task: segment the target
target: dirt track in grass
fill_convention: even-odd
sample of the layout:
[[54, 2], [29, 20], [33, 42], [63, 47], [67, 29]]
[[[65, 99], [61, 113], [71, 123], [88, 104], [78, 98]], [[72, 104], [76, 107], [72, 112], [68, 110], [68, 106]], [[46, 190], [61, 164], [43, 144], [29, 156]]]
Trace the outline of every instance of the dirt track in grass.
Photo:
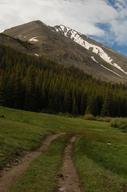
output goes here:
[[63, 162], [63, 166], [58, 175], [58, 192], [81, 192], [80, 183], [80, 181], [74, 165], [73, 163], [72, 156], [73, 149], [75, 141], [76, 141], [76, 137], [75, 136], [70, 139], [69, 143], [65, 149]]
[[9, 192], [9, 189], [16, 183], [17, 179], [23, 175], [23, 174], [28, 168], [31, 162], [35, 160], [40, 155], [44, 152], [45, 152], [49, 149], [48, 148], [52, 142], [56, 139], [61, 136], [61, 134], [57, 134], [55, 135], [51, 135], [47, 136], [47, 137], [44, 141], [40, 148], [35, 151], [31, 152], [24, 157], [22, 158], [21, 162], [17, 165], [13, 166], [9, 169], [8, 170], [4, 170], [1, 174], [0, 181], [0, 192]]

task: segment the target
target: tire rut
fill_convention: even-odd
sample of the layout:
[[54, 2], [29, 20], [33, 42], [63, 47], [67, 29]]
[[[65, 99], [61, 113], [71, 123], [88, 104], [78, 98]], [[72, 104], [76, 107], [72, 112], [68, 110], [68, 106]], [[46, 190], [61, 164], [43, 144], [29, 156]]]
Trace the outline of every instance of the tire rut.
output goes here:
[[79, 178], [74, 165], [72, 158], [72, 153], [74, 144], [76, 140], [76, 137], [75, 136], [71, 138], [69, 143], [65, 149], [63, 162], [63, 166], [59, 175], [58, 176], [58, 192], [81, 192], [80, 185], [80, 183]]
[[40, 148], [39, 148], [35, 151], [31, 152], [21, 159], [21, 161], [18, 165], [14, 166], [11, 167], [8, 171], [4, 170], [1, 175], [0, 180], [0, 192], [9, 192], [9, 189], [16, 183], [17, 179], [23, 175], [23, 174], [28, 168], [31, 162], [35, 160], [35, 159], [41, 155], [41, 153], [45, 152], [49, 149], [48, 148], [52, 142], [62, 135], [63, 134], [57, 134], [55, 135], [51, 135], [47, 136], [47, 137], [44, 141]]

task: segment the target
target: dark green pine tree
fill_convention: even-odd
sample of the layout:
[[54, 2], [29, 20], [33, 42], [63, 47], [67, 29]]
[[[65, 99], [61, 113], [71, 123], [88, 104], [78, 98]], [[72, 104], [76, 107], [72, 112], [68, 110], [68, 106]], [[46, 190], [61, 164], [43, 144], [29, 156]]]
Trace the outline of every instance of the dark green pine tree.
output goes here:
[[88, 97], [88, 99], [86, 111], [85, 113], [87, 114], [91, 114], [96, 116], [97, 115], [99, 114], [99, 106], [100, 108], [98, 98], [96, 95], [92, 94], [92, 95]]
[[104, 103], [103, 103], [101, 112], [101, 116], [111, 116], [112, 115], [113, 107], [112, 94], [111, 93], [107, 93], [104, 99]]
[[36, 111], [36, 100], [37, 102], [36, 94], [35, 83], [36, 69], [35, 70], [34, 66], [29, 66], [27, 70], [25, 81], [25, 108], [28, 110]]
[[4, 105], [4, 79], [0, 78], [0, 104], [1, 106]]

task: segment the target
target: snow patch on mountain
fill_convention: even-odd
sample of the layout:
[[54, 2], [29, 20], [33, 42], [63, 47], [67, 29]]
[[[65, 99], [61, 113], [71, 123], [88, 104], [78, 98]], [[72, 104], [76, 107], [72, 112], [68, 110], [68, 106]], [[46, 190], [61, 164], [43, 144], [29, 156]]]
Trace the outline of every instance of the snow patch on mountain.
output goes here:
[[[68, 37], [78, 44], [85, 48], [85, 49], [90, 50], [94, 53], [101, 57], [101, 59], [102, 59], [109, 64], [113, 66], [122, 72], [127, 75], [127, 72], [123, 69], [116, 63], [114, 63], [112, 58], [100, 47], [89, 42], [83, 39], [82, 35], [83, 37], [83, 35], [72, 29], [63, 25], [59, 25], [61, 26], [55, 26], [55, 31], [63, 33], [64, 36]], [[93, 58], [92, 58], [93, 60], [95, 59]]]
[[39, 57], [39, 54], [35, 53], [34, 55], [37, 57]]
[[114, 63], [113, 64], [114, 68], [115, 67], [124, 73], [127, 74], [127, 72], [122, 69], [118, 64]]
[[37, 42], [40, 41], [36, 38], [38, 37], [31, 37], [33, 38], [29, 39], [29, 42]]
[[91, 58], [94, 62], [99, 63], [95, 58], [94, 56], [91, 56]]
[[101, 65], [102, 67], [116, 75], [122, 78], [123, 77], [114, 71], [108, 68], [103, 65]]

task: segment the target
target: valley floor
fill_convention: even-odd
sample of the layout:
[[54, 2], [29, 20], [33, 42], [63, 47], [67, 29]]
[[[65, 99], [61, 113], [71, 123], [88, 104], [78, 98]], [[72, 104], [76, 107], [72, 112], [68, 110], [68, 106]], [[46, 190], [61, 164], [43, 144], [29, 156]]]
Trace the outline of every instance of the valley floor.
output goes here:
[[53, 191], [62, 192], [127, 192], [127, 133], [123, 133], [118, 129], [110, 127], [110, 123], [106, 122], [85, 120], [82, 118], [77, 118], [39, 113], [27, 112], [8, 108], [0, 107], [0, 182], [0, 192], [55, 192]]

